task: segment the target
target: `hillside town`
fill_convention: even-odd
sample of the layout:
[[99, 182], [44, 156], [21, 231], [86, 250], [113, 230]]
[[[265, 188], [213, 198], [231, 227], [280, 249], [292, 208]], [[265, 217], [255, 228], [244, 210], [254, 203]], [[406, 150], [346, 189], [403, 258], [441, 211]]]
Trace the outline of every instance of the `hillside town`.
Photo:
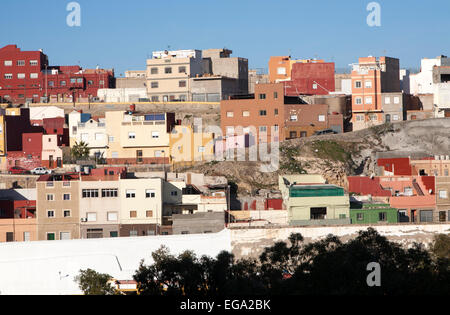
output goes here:
[[[435, 232], [447, 230], [450, 219], [450, 151], [396, 150], [392, 148], [370, 148], [372, 167], [347, 168], [339, 178], [321, 166], [310, 172], [305, 162], [297, 162], [306, 149], [302, 144], [313, 141], [316, 158], [327, 165], [341, 161], [335, 154], [349, 154], [346, 159], [355, 161], [349, 149], [332, 149], [347, 135], [356, 135], [360, 132], [392, 132], [406, 124], [424, 121], [445, 122], [450, 116], [450, 58], [443, 55], [433, 58], [423, 58], [417, 73], [401, 68], [399, 58], [383, 56], [362, 56], [349, 61], [348, 72], [338, 73], [334, 62], [312, 58], [297, 59], [291, 56], [267, 56], [267, 69], [250, 69], [247, 57], [234, 57], [231, 49], [195, 49], [154, 51], [139, 69], [131, 69], [119, 77], [113, 69], [85, 69], [78, 65], [52, 65], [44, 50], [25, 51], [16, 45], [7, 45], [0, 50], [0, 242], [11, 243], [97, 239], [127, 238], [179, 235], [187, 239], [201, 235], [205, 238], [227, 230], [250, 234], [255, 229], [323, 228], [358, 229], [374, 226], [397, 230], [404, 226]], [[245, 184], [234, 175], [243, 175], [246, 163], [255, 163], [257, 180]], [[117, 281], [133, 291], [137, 284], [127, 276]]]

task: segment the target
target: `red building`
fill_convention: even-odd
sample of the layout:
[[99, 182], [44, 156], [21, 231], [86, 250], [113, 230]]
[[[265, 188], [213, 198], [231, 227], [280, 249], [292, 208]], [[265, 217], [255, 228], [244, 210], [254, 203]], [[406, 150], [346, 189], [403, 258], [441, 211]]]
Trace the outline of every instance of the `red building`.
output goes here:
[[97, 95], [98, 88], [113, 88], [115, 85], [114, 70], [92, 69], [83, 69], [79, 66], [50, 66], [48, 63], [48, 57], [41, 51], [23, 51], [15, 45], [9, 45], [0, 49], [0, 98], [3, 98], [15, 104], [19, 104], [27, 102], [41, 102], [47, 99], [50, 102], [59, 102], [88, 101]]
[[305, 63], [299, 62], [292, 64], [291, 76], [291, 80], [285, 82], [286, 96], [311, 95], [327, 95], [331, 92], [335, 91], [335, 63], [315, 62], [307, 62]]
[[36, 218], [36, 200], [0, 200], [0, 219], [5, 219], [20, 218], [24, 219], [31, 218]]

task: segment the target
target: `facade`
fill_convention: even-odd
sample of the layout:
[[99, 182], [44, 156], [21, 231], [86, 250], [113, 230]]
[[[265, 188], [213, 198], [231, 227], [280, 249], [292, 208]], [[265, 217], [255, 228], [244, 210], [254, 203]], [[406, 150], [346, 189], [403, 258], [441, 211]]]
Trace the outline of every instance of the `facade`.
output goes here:
[[170, 135], [170, 154], [172, 163], [191, 161], [202, 161], [214, 158], [215, 138], [214, 133], [198, 132], [194, 132], [194, 129], [188, 126], [175, 125]]
[[152, 59], [147, 59], [147, 88], [148, 98], [153, 102], [165, 102], [178, 100], [181, 101], [190, 101], [192, 98], [190, 92], [189, 79], [203, 74], [202, 57], [202, 52], [199, 50], [179, 50], [177, 51], [159, 51], [153, 52]]
[[82, 176], [80, 183], [80, 199], [79, 203], [80, 207], [81, 229], [81, 238], [106, 238], [119, 236], [120, 212], [121, 208], [120, 187], [119, 176], [115, 175], [92, 175], [90, 176]]
[[[288, 220], [290, 225], [323, 225], [350, 224], [350, 205], [349, 196], [345, 193], [343, 188], [334, 185], [324, 184], [324, 179], [319, 179], [316, 183], [312, 182], [306, 183], [292, 183], [285, 176], [280, 176], [279, 180], [280, 190], [282, 191], [284, 203], [288, 213]], [[315, 177], [308, 176], [307, 178], [313, 180]]]
[[35, 218], [29, 219], [22, 219], [13, 218], [9, 219], [0, 219], [0, 243], [7, 242], [21, 242], [36, 241], [38, 240], [37, 233], [37, 226]]
[[78, 174], [66, 174], [64, 175], [44, 175], [40, 177], [36, 184], [37, 188], [37, 213], [38, 235], [38, 240], [57, 240], [80, 239], [80, 180]]
[[138, 236], [155, 235], [160, 234], [162, 222], [163, 208], [164, 180], [160, 178], [139, 178], [137, 179], [120, 179], [119, 183], [120, 215], [120, 229], [119, 233], [121, 237], [132, 236]]
[[97, 117], [93, 118], [90, 114], [83, 114], [77, 111], [72, 111], [69, 115], [69, 133], [71, 146], [81, 142], [85, 142], [90, 150], [90, 155], [98, 158], [102, 157], [106, 157], [106, 153], [108, 144], [108, 137], [106, 131], [106, 125], [105, 118]]
[[221, 123], [222, 133], [228, 137], [239, 136], [245, 136], [246, 146], [250, 146], [256, 143], [263, 142], [282, 141], [293, 138], [310, 136], [317, 131], [325, 129], [332, 128], [339, 132], [343, 132], [343, 114], [329, 115], [327, 105], [316, 105], [302, 104], [298, 97], [289, 97], [284, 95], [284, 88], [283, 83], [277, 83], [275, 84], [259, 84], [255, 86], [255, 95], [251, 95], [246, 97], [235, 97], [229, 100], [221, 101]]
[[318, 62], [314, 60], [305, 60], [307, 61], [293, 63], [291, 71], [291, 79], [285, 82], [285, 92], [288, 96], [311, 95], [327, 95], [335, 91], [335, 63]]
[[0, 49], [0, 96], [16, 104], [23, 104], [29, 102], [35, 103], [48, 101], [49, 102], [64, 102], [87, 101], [91, 98], [96, 96], [98, 88], [107, 88], [115, 86], [113, 70], [93, 69], [83, 69], [78, 66], [50, 66], [48, 62], [48, 57], [41, 51], [23, 51], [15, 45], [9, 45]]
[[170, 134], [175, 124], [175, 115], [172, 113], [144, 113], [115, 111], [105, 112], [106, 128], [106, 133], [108, 136], [108, 149], [106, 154], [107, 164], [170, 164]]
[[389, 204], [366, 204], [366, 203], [357, 206], [353, 204], [350, 209], [350, 216], [352, 224], [392, 224], [398, 222], [398, 212], [396, 208], [391, 208]]
[[[98, 89], [97, 96], [100, 101], [108, 103], [113, 102], [125, 103], [129, 102], [133, 102], [148, 101], [147, 94], [147, 89], [144, 85], [144, 87], [138, 87], [140, 88], [135, 87], [123, 88], [119, 87], [112, 89]], [[126, 83], [130, 86], [131, 84]]]
[[395, 58], [385, 57], [367, 57], [365, 58], [359, 58], [359, 63], [353, 65], [352, 78], [352, 109], [353, 115], [352, 120], [353, 126], [353, 130], [358, 130], [388, 122], [403, 121], [403, 95], [400, 88], [399, 60]]
[[213, 233], [217, 233], [221, 231], [225, 228], [225, 218], [226, 214], [222, 211], [223, 212], [215, 212], [213, 213], [207, 212], [191, 214], [173, 214], [173, 235], [182, 234], [198, 234]]
[[269, 83], [269, 76], [265, 70], [263, 69], [251, 69], [247, 72], [249, 72], [249, 76], [248, 83], [249, 81], [248, 93], [250, 94], [254, 94], [255, 92], [255, 85], [258, 84], [264, 84]]
[[450, 177], [446, 176], [447, 177], [438, 176], [436, 179], [436, 218], [438, 222], [449, 222], [450, 220]]

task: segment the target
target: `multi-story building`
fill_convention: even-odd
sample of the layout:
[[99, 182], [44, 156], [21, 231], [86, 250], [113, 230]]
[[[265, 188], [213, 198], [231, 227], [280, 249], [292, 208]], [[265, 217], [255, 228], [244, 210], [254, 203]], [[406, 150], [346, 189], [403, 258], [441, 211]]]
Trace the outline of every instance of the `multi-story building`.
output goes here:
[[335, 185], [326, 184], [323, 178], [312, 176], [306, 176], [302, 179], [302, 174], [294, 177], [279, 177], [279, 186], [283, 196], [284, 203], [288, 212], [289, 225], [316, 225], [325, 224], [329, 225], [344, 224], [350, 224], [350, 203], [348, 194], [345, 193], [344, 189]]
[[298, 97], [293, 97], [285, 96], [283, 83], [278, 83], [274, 84], [256, 84], [254, 95], [232, 97], [230, 100], [221, 101], [221, 126], [223, 135], [228, 137], [239, 136], [245, 136], [247, 145], [261, 142], [282, 141], [293, 138], [311, 136], [317, 131], [330, 128], [334, 129], [337, 132], [343, 132], [343, 118], [342, 114], [329, 114], [329, 109], [327, 105], [311, 105], [302, 103]]
[[310, 59], [292, 59], [291, 56], [271, 56], [269, 60], [269, 81], [272, 83], [276, 83], [286, 81], [291, 81], [292, 77], [293, 66], [298, 63], [302, 64], [307, 63], [313, 63], [315, 64], [324, 63], [324, 60]]
[[288, 96], [311, 95], [326, 95], [335, 92], [335, 64], [322, 61], [318, 62], [315, 60], [306, 60], [302, 62], [292, 63], [291, 76], [290, 80], [285, 81], [285, 92]]
[[170, 160], [170, 134], [175, 124], [175, 113], [143, 113], [131, 111], [126, 112], [120, 111], [105, 112], [106, 130], [108, 137], [108, 149], [106, 155], [108, 164], [169, 164]]
[[121, 237], [128, 236], [138, 236], [155, 235], [160, 234], [163, 217], [163, 192], [164, 180], [161, 178], [128, 178], [119, 180], [120, 218], [120, 230], [119, 232]]
[[400, 87], [399, 60], [395, 58], [385, 57], [367, 57], [365, 58], [359, 58], [359, 63], [353, 65], [352, 78], [352, 109], [353, 115], [352, 120], [353, 126], [353, 130], [358, 130], [388, 122], [403, 121], [403, 94]]
[[65, 174], [63, 175], [44, 175], [40, 177], [36, 183], [37, 191], [37, 201], [36, 205], [37, 209], [38, 240], [57, 240], [80, 239], [80, 178], [79, 174]]
[[189, 79], [203, 74], [202, 52], [199, 50], [180, 50], [176, 51], [159, 51], [153, 52], [152, 59], [147, 59], [147, 86], [148, 98], [153, 102], [165, 102], [177, 100], [182, 101], [189, 101], [192, 99], [190, 94]]
[[100, 88], [107, 88], [115, 86], [113, 70], [94, 69], [83, 69], [79, 66], [50, 66], [47, 57], [42, 50], [36, 51], [23, 51], [15, 45], [9, 45], [0, 49], [0, 96], [13, 103], [40, 102], [44, 101], [57, 102], [87, 101], [91, 98], [97, 96], [97, 90]]
[[80, 187], [80, 196], [79, 203], [80, 207], [81, 229], [81, 238], [106, 238], [119, 236], [120, 217], [121, 203], [119, 175], [92, 175], [86, 176], [82, 176], [79, 183]]
[[398, 222], [398, 209], [392, 208], [389, 204], [367, 203], [357, 204], [351, 204], [350, 212], [351, 222], [353, 224], [390, 224]]
[[171, 162], [175, 164], [179, 162], [186, 162], [197, 161], [212, 160], [214, 159], [215, 137], [215, 133], [207, 133], [188, 126], [176, 125], [170, 134], [170, 150]]
[[248, 81], [249, 81], [248, 93], [250, 94], [254, 94], [255, 90], [255, 86], [256, 84], [260, 84], [269, 83], [269, 75], [267, 74], [267, 70], [259, 68], [260, 69], [251, 69], [247, 72], [249, 72], [249, 77]]
[[436, 211], [437, 209], [436, 217], [436, 221], [441, 222], [449, 222], [450, 220], [450, 177], [446, 176], [445, 177], [439, 176], [436, 179]]
[[84, 142], [90, 150], [90, 155], [98, 158], [105, 157], [108, 145], [108, 137], [106, 131], [106, 123], [105, 118], [99, 117], [92, 117], [91, 114], [83, 114], [77, 111], [73, 111], [68, 115], [69, 119], [69, 132], [71, 147], [76, 143]]

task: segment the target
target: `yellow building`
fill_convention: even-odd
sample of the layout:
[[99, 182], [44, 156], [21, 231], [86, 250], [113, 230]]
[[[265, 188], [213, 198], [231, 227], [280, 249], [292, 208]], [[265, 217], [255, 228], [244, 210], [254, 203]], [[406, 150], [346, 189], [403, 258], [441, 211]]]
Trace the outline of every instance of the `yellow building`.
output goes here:
[[189, 126], [176, 125], [170, 134], [170, 154], [172, 163], [189, 162], [212, 160], [214, 159], [214, 134], [210, 133], [194, 132], [193, 128]]

